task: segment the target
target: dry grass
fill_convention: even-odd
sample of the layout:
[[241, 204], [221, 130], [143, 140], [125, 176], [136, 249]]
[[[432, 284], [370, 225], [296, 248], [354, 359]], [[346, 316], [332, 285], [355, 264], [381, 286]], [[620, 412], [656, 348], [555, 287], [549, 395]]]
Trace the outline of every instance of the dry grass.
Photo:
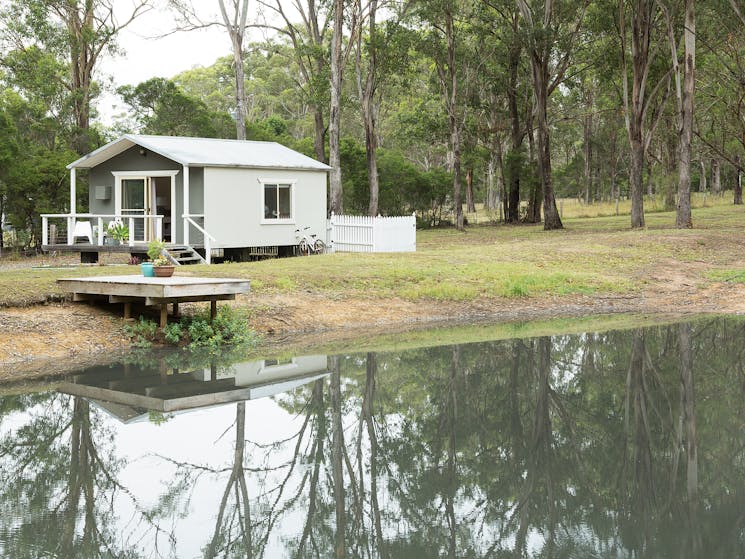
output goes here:
[[[450, 229], [418, 231], [418, 252], [402, 254], [337, 254], [182, 268], [178, 273], [225, 277], [243, 277], [251, 279], [254, 293], [260, 295], [304, 293], [311, 292], [333, 300], [349, 297], [385, 300], [396, 296], [412, 302], [423, 300], [462, 301], [494, 297], [523, 298], [553, 296], [634, 293], [649, 283], [651, 276], [659, 276], [660, 267], [684, 267], [695, 262], [702, 270], [699, 280], [707, 282], [715, 270], [737, 269], [745, 253], [745, 208], [728, 205], [694, 209], [695, 230], [674, 229], [674, 213], [648, 213], [646, 230], [630, 230], [628, 216], [592, 218], [564, 218], [565, 230], [544, 232], [541, 226], [478, 226], [461, 233]], [[63, 296], [55, 283], [56, 278], [80, 275], [139, 273], [136, 267], [106, 265], [58, 269], [26, 268], [0, 269], [0, 305], [24, 305]]]

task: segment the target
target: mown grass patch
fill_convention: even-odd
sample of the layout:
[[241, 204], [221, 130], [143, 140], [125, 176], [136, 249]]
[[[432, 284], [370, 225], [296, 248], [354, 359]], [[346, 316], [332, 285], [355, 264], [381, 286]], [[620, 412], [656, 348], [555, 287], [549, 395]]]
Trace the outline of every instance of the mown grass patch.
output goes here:
[[705, 276], [709, 279], [720, 282], [739, 283], [745, 283], [745, 269], [734, 269], [732, 270], [716, 270], [708, 272]]

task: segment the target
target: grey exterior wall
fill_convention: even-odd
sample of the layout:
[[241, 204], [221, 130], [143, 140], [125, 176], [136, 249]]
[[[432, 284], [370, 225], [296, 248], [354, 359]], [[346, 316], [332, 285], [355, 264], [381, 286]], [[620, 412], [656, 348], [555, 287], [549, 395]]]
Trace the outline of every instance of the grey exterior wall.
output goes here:
[[[114, 192], [115, 178], [112, 172], [117, 171], [144, 171], [167, 170], [181, 170], [183, 166], [171, 160], [149, 151], [143, 157], [139, 153], [139, 145], [133, 147], [89, 170], [89, 212], [96, 214], [113, 214], [115, 210]], [[96, 186], [109, 186], [111, 191], [110, 199], [105, 201], [95, 199]], [[177, 198], [183, 187], [182, 175], [180, 172], [176, 177]]]
[[[297, 244], [295, 230], [309, 227], [307, 232], [317, 234], [319, 238], [325, 239], [327, 210], [326, 199], [326, 171], [258, 169], [215, 167], [189, 167], [189, 213], [204, 214], [204, 228], [217, 239], [216, 247], [234, 248], [268, 246], [285, 246]], [[176, 194], [175, 205], [174, 242], [183, 244], [183, 168], [181, 164], [148, 151], [145, 157], [140, 155], [138, 145], [90, 169], [89, 212], [95, 214], [115, 214], [115, 178], [113, 172], [141, 172], [145, 177], [150, 171], [179, 170], [175, 178]], [[263, 219], [264, 204], [262, 180], [293, 182], [293, 218], [287, 222], [273, 224]], [[96, 186], [108, 186], [111, 190], [110, 200], [95, 200]], [[201, 234], [191, 226], [189, 235], [191, 244], [203, 242]]]
[[[326, 199], [326, 187], [327, 177], [325, 171], [224, 168], [208, 167], [203, 170], [206, 188], [205, 207], [205, 229], [217, 239], [217, 246], [228, 248], [268, 246], [289, 246], [297, 243], [295, 230], [309, 227], [307, 233], [314, 233], [325, 241], [327, 212]], [[262, 179], [273, 181], [294, 181], [292, 206], [294, 215], [289, 222], [270, 223], [263, 219], [264, 205]]]

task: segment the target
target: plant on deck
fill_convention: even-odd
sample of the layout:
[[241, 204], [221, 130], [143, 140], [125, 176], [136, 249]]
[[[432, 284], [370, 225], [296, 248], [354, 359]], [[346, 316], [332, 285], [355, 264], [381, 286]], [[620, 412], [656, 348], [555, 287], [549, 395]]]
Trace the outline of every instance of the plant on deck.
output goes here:
[[147, 252], [148, 256], [154, 263], [156, 259], [161, 258], [165, 245], [164, 241], [154, 239], [149, 242]]
[[126, 242], [129, 238], [129, 229], [127, 225], [120, 221], [112, 221], [108, 226], [107, 230], [110, 237], [121, 242]]

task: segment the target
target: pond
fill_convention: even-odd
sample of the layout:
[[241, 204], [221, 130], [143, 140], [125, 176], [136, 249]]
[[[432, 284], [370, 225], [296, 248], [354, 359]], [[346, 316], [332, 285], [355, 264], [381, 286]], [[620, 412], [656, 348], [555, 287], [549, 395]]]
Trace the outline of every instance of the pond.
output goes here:
[[181, 362], [171, 355], [141, 355], [129, 363], [86, 370], [54, 382], [49, 389], [0, 397], [0, 554], [4, 557], [422, 557], [741, 557], [745, 542], [745, 321], [706, 317], [695, 321], [634, 329], [483, 342], [356, 354], [298, 356], [248, 362], [200, 364]]

